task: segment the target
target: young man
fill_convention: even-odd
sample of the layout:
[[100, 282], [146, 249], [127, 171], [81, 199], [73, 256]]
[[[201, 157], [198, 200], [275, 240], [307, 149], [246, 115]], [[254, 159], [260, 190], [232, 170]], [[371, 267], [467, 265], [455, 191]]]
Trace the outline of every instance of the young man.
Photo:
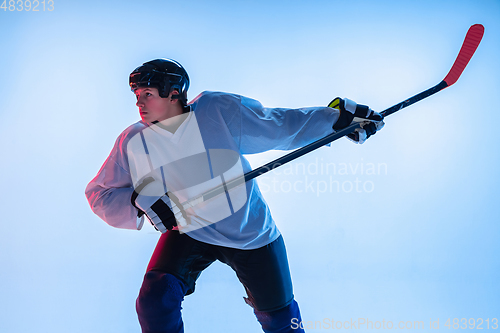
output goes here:
[[[289, 150], [301, 147], [349, 125], [356, 117], [364, 122], [363, 129], [351, 135], [353, 140], [361, 143], [383, 126], [382, 116], [367, 107], [359, 105], [349, 100], [335, 99], [329, 106], [297, 109], [265, 108], [257, 101], [239, 95], [217, 92], [204, 92], [187, 104], [188, 74], [177, 61], [166, 59], [157, 59], [145, 63], [130, 74], [129, 84], [136, 96], [141, 120], [127, 128], [118, 138], [110, 155], [96, 176], [87, 186], [86, 195], [93, 211], [106, 222], [116, 228], [141, 229], [145, 217], [162, 233], [148, 266], [136, 304], [138, 316], [143, 332], [182, 332], [181, 303], [185, 296], [194, 292], [196, 280], [204, 269], [217, 260], [229, 265], [235, 271], [247, 294], [245, 301], [250, 305], [265, 332], [304, 332], [291, 322], [301, 322], [298, 305], [294, 298], [284, 242], [255, 181], [243, 182], [241, 176], [252, 169], [243, 155], [275, 149]], [[220, 190], [209, 198], [202, 196], [215, 188]]]

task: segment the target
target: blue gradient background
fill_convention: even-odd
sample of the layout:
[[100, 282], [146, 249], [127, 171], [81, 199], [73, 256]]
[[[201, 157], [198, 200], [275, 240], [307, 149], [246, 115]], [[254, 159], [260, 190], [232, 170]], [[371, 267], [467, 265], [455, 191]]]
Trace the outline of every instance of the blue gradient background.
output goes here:
[[[441, 331], [449, 331], [443, 324], [450, 318], [500, 318], [499, 201], [498, 96], [500, 85], [500, 1], [306, 1], [55, 1], [54, 12], [0, 12], [0, 139], [2, 143], [0, 261], [0, 332], [140, 332], [135, 312], [135, 301], [148, 260], [159, 236], [149, 225], [139, 232], [110, 228], [89, 210], [83, 191], [108, 155], [119, 132], [139, 119], [134, 97], [127, 87], [128, 74], [142, 62], [159, 57], [173, 57], [185, 66], [191, 77], [190, 99], [204, 90], [222, 90], [255, 98], [267, 106], [292, 107], [324, 105], [338, 95], [382, 110], [442, 81], [454, 61], [469, 26], [479, 22], [487, 28], [482, 43], [459, 81], [453, 86], [386, 119], [386, 127], [361, 147], [343, 139], [299, 159], [291, 167], [262, 177], [259, 182], [286, 241], [296, 296], [305, 321], [365, 319], [376, 321], [423, 321], [427, 331], [430, 321], [440, 320]], [[243, 300], [244, 290], [230, 269], [217, 262], [202, 274], [195, 293], [185, 299], [183, 313], [187, 332], [259, 332], [260, 326]], [[304, 185], [331, 181], [346, 185], [319, 193]], [[255, 167], [284, 153], [271, 152], [248, 157]], [[314, 173], [331, 163], [347, 172]], [[385, 166], [380, 173], [368, 174], [371, 164]], [[350, 186], [357, 183], [369, 190], [358, 191]], [[301, 164], [308, 172], [293, 169]]]

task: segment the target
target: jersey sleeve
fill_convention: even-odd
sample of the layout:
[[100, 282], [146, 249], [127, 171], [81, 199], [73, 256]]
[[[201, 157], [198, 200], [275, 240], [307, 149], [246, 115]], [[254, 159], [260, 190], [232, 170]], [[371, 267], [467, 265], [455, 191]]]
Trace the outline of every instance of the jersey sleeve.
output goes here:
[[323, 137], [334, 132], [333, 127], [339, 116], [339, 111], [328, 107], [286, 108], [271, 108], [263, 107], [261, 103], [253, 99], [237, 95], [228, 94], [223, 97], [224, 101], [219, 101], [216, 107], [224, 119], [233, 137], [239, 146], [240, 150], [243, 154], [251, 154], [271, 150], [290, 150], [302, 147]]
[[95, 177], [86, 187], [85, 194], [93, 212], [108, 224], [114, 227], [135, 230], [141, 229], [143, 222], [143, 218], [137, 218], [138, 211], [131, 203], [131, 197], [134, 190], [130, 173], [127, 166], [126, 159], [121, 138], [118, 138], [112, 151]]

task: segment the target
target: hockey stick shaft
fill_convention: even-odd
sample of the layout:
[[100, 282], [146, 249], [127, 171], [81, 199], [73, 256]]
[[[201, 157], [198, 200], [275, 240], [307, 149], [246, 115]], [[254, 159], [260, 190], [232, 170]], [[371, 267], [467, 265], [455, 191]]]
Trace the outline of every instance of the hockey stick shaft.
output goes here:
[[[381, 112], [381, 114], [385, 117], [426, 98], [454, 84], [458, 79], [467, 65], [478, 46], [484, 34], [484, 27], [480, 24], [475, 24], [469, 28], [459, 53], [452, 67], [444, 79], [440, 83]], [[349, 126], [283, 156], [246, 173], [242, 176], [221, 185], [188, 202], [198, 203], [214, 197], [226, 191], [291, 161], [351, 133], [358, 128], [361, 128], [360, 123], [354, 123]]]

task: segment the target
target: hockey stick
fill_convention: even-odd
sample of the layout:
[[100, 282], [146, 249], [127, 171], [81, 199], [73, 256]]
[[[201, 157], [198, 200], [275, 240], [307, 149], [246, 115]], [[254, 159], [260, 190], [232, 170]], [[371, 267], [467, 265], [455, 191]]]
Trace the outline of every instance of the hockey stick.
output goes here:
[[[484, 33], [484, 27], [480, 24], [475, 24], [469, 28], [462, 46], [458, 55], [451, 69], [445, 78], [439, 84], [389, 108], [380, 113], [385, 117], [392, 114], [404, 108], [430, 96], [454, 84], [459, 78], [478, 46]], [[271, 170], [322, 146], [332, 142], [346, 135], [351, 133], [356, 129], [361, 127], [358, 122], [347, 127], [340, 131], [331, 134], [308, 145], [294, 151], [245, 174], [245, 182]]]
[[[246, 173], [242, 176], [225, 183], [201, 195], [182, 204], [185, 209], [189, 208], [229, 190], [265, 173], [308, 153], [351, 133], [356, 129], [361, 127], [360, 123], [354, 123], [347, 127], [283, 156]], [[446, 76], [440, 83], [381, 112], [384, 118], [419, 101], [424, 99], [452, 85], [458, 80], [477, 48], [484, 34], [484, 27], [480, 24], [475, 24], [470, 27], [457, 57], [452, 67]]]

